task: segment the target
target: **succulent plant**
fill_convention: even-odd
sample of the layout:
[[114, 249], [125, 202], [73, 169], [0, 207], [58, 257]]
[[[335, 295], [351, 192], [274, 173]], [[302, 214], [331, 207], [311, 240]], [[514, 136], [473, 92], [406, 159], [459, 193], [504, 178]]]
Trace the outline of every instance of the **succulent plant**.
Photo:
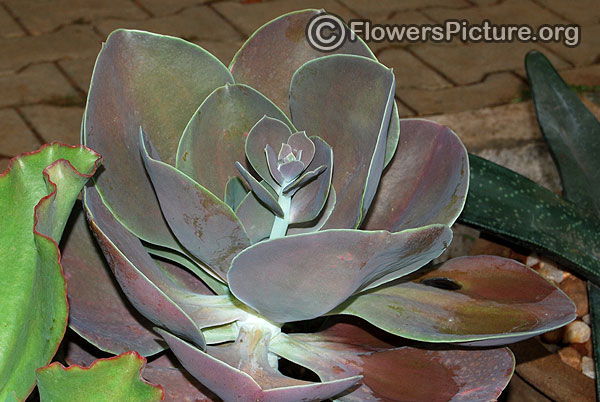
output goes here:
[[[96, 62], [82, 127], [83, 142], [104, 157], [104, 169], [84, 191], [84, 211], [108, 265], [107, 270], [80, 215], [64, 245], [63, 263], [68, 279], [71, 328], [102, 350], [116, 354], [131, 350], [148, 357], [169, 347], [187, 372], [222, 400], [277, 401], [320, 400], [495, 400], [512, 375], [514, 360], [507, 347], [495, 347], [562, 326], [575, 318], [574, 306], [562, 292], [528, 268], [512, 260], [489, 256], [463, 257], [419, 270], [441, 255], [452, 239], [451, 226], [462, 210], [468, 186], [468, 161], [465, 147], [451, 130], [423, 119], [398, 119], [393, 71], [379, 63], [363, 41], [349, 42], [329, 56], [311, 48], [303, 37], [308, 20], [323, 11], [307, 10], [281, 16], [256, 31], [237, 53], [229, 68], [198, 46], [179, 39], [139, 31], [117, 30], [110, 35]], [[172, 365], [170, 374], [154, 378], [172, 399], [185, 377], [181, 368]], [[294, 378], [277, 369], [282, 358], [313, 371], [321, 381]], [[375, 336], [375, 327], [390, 336]]]

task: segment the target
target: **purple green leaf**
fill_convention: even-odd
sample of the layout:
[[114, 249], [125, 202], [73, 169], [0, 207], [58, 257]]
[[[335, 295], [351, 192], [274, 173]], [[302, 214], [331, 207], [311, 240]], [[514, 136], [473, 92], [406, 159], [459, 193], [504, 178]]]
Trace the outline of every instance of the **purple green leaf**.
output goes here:
[[225, 193], [224, 202], [234, 211], [237, 209], [245, 197], [247, 195], [248, 191], [239, 177], [232, 177], [227, 181]]
[[226, 182], [238, 173], [235, 166], [235, 161], [245, 161], [245, 143], [251, 129], [265, 115], [279, 120], [293, 127], [283, 112], [268, 99], [251, 87], [239, 84], [223, 86], [214, 91], [201, 105], [191, 119], [184, 132], [179, 145], [176, 164], [177, 168], [185, 173], [198, 182], [214, 194], [220, 196], [224, 194]]
[[244, 226], [253, 244], [254, 244], [266, 238], [270, 235], [275, 218], [274, 214], [260, 202], [254, 193], [250, 191], [244, 199], [236, 211], [236, 214]]
[[332, 147], [334, 154], [343, 156], [336, 159], [332, 182], [336, 189], [339, 202], [326, 225], [327, 228], [356, 228], [360, 223], [364, 213], [368, 208], [384, 165], [385, 147], [388, 127], [392, 108], [395, 85], [393, 72], [374, 60], [358, 56], [348, 55], [334, 55], [324, 57], [305, 63], [293, 76], [290, 91], [290, 108], [294, 124], [300, 130], [304, 130], [311, 136], [315, 135], [320, 137]]
[[[263, 116], [250, 131], [245, 146], [245, 150], [246, 156], [252, 167], [263, 180], [264, 180], [274, 189], [278, 188], [278, 183], [282, 182], [283, 178], [277, 169], [277, 156], [272, 147], [277, 147], [287, 142], [292, 133], [289, 126], [285, 123], [281, 121], [267, 116]], [[270, 148], [269, 152], [266, 151]]]
[[209, 353], [205, 353], [186, 342], [162, 330], [158, 330], [187, 371], [199, 380], [214, 392], [222, 399], [227, 401], [240, 400], [256, 400], [266, 402], [293, 402], [303, 400], [321, 400], [328, 399], [337, 395], [354, 385], [360, 380], [360, 376], [353, 376], [343, 379], [319, 383], [313, 383], [285, 377], [270, 365], [268, 360], [266, 338], [261, 338], [261, 334], [253, 331], [243, 331], [238, 341], [230, 345], [218, 347], [209, 347]]
[[445, 226], [438, 225], [396, 233], [381, 231], [372, 232], [349, 230], [330, 230], [309, 234], [290, 236], [258, 243], [245, 250], [234, 259], [228, 274], [230, 289], [236, 297], [274, 322], [286, 322], [310, 319], [323, 315], [344, 301], [353, 294], [385, 278], [389, 281], [411, 273], [441, 254], [451, 240], [451, 230]]
[[188, 176], [160, 160], [148, 139], [140, 129], [140, 137], [142, 157], [159, 199], [161, 209], [171, 229], [183, 246], [197, 258], [209, 266], [221, 279], [225, 280], [227, 271], [234, 256], [250, 245], [250, 241], [242, 225], [230, 207]]
[[330, 216], [336, 204], [336, 196], [335, 189], [331, 186], [327, 200], [325, 205], [320, 213], [317, 218], [311, 221], [300, 224], [293, 225], [288, 228], [287, 235], [292, 235], [309, 233], [316, 232], [322, 229], [325, 224]]
[[274, 213], [279, 217], [283, 217], [284, 213], [282, 209], [277, 200], [271, 191], [264, 186], [269, 184], [264, 182], [262, 183], [258, 182], [239, 162], [236, 162], [235, 165], [242, 176], [246, 181], [252, 190], [253, 194], [266, 206]]
[[458, 137], [449, 129], [434, 122], [421, 119], [404, 119], [400, 121], [401, 137], [399, 147], [390, 165], [382, 177], [377, 194], [365, 223], [365, 228], [372, 230], [382, 229], [395, 231], [437, 223], [441, 224], [452, 225], [462, 210], [465, 202], [469, 180], [469, 164], [466, 150]]
[[563, 292], [529, 268], [513, 260], [492, 256], [457, 257], [423, 274], [416, 273], [410, 280], [402, 281], [356, 295], [331, 313], [355, 315], [390, 333], [407, 338], [430, 342], [456, 342], [489, 345], [505, 344], [534, 336], [565, 325], [576, 318], [575, 306]]
[[105, 169], [96, 180], [99, 192], [109, 208], [121, 223], [142, 239], [151, 243], [178, 249], [178, 245], [163, 218], [152, 186], [147, 177], [139, 151], [138, 131], [140, 126], [153, 135], [152, 140], [165, 162], [173, 165], [179, 140], [187, 124], [197, 108], [214, 89], [227, 83], [233, 82], [233, 78], [225, 66], [212, 55], [196, 45], [177, 38], [137, 31], [117, 30], [109, 36], [101, 51], [96, 63], [87, 102], [84, 133], [85, 143], [103, 155]]
[[287, 142], [292, 149], [294, 153], [299, 155], [298, 159], [305, 165], [303, 166], [308, 166], [311, 162], [315, 153], [315, 145], [311, 139], [309, 139], [304, 131], [300, 131], [291, 135]]

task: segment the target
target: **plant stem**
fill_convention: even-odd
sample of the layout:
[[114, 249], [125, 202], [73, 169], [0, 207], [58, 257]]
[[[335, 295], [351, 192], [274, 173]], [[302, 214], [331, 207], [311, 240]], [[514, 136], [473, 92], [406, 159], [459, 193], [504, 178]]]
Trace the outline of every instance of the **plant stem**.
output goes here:
[[283, 189], [287, 183], [283, 183], [277, 193], [278, 197], [278, 202], [282, 209], [284, 213], [283, 217], [275, 216], [275, 219], [269, 239], [274, 239], [286, 236], [286, 234], [289, 223], [289, 214], [291, 206], [291, 196], [283, 195]]

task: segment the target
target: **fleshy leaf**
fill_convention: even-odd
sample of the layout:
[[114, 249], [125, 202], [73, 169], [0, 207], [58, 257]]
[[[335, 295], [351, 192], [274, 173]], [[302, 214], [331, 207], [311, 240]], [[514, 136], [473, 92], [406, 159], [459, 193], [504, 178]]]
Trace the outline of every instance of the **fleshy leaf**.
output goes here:
[[371, 201], [384, 165], [385, 146], [395, 87], [393, 72], [375, 61], [364, 57], [349, 55], [334, 55], [322, 57], [306, 63], [294, 74], [290, 89], [290, 108], [294, 124], [300, 130], [304, 130], [311, 135], [319, 136], [333, 148], [334, 155], [341, 155], [336, 159], [332, 182], [336, 189], [339, 202], [326, 225], [327, 228], [354, 228], [358, 226]]
[[317, 334], [302, 334], [280, 335], [271, 344], [270, 350], [296, 363], [312, 369], [323, 380], [331, 380], [354, 374], [360, 374], [364, 376], [361, 387], [337, 399], [346, 402], [355, 402], [368, 400], [417, 402], [446, 401], [486, 401], [495, 400], [507, 384], [514, 370], [514, 359], [509, 349], [475, 350], [432, 350], [410, 347], [391, 348], [359, 327], [344, 324], [337, 325]]
[[253, 192], [249, 192], [236, 211], [236, 214], [243, 224], [253, 244], [258, 242], [266, 238], [270, 235], [275, 218], [275, 215], [266, 207], [261, 203]]
[[245, 187], [243, 183], [239, 177], [232, 177], [227, 181], [225, 194], [224, 201], [231, 209], [235, 211], [239, 206], [247, 194], [248, 192]]
[[407, 338], [430, 342], [458, 342], [482, 345], [495, 345], [516, 342], [562, 326], [576, 318], [575, 306], [564, 293], [529, 268], [513, 260], [492, 256], [455, 258], [424, 274], [417, 273], [409, 280], [401, 281], [357, 295], [335, 309], [332, 313], [355, 315], [390, 333]]
[[250, 245], [250, 241], [242, 225], [230, 207], [188, 176], [160, 160], [148, 139], [140, 129], [140, 143], [143, 160], [159, 200], [162, 212], [173, 232], [186, 249], [206, 264], [221, 278], [225, 280], [227, 271], [234, 256]]
[[276, 323], [311, 319], [325, 314], [356, 292], [383, 281], [389, 281], [413, 272], [441, 254], [451, 240], [451, 230], [444, 225], [433, 226], [396, 233], [381, 231], [330, 230], [309, 234], [289, 236], [256, 244], [243, 251], [233, 261], [228, 274], [228, 280], [232, 293], [239, 299]]
[[327, 169], [327, 165], [319, 165], [316, 169], [312, 170], [308, 170], [300, 176], [293, 182], [283, 188], [283, 193], [292, 195], [296, 193], [296, 191], [310, 182], [316, 178]]
[[[292, 133], [289, 126], [285, 123], [281, 121], [264, 115], [251, 129], [246, 140], [245, 149], [246, 156], [252, 167], [263, 180], [264, 180], [274, 189], [278, 188], [278, 182], [282, 181], [281, 175], [276, 168], [277, 157], [274, 153], [273, 147], [278, 146], [287, 142]], [[268, 146], [270, 148], [271, 158], [271, 165], [268, 164], [267, 159], [270, 155], [265, 153]]]
[[197, 46], [181, 39], [139, 31], [117, 30], [109, 36], [101, 51], [96, 63], [89, 93], [85, 116], [85, 143], [104, 156], [106, 170], [95, 180], [99, 192], [109, 208], [121, 223], [142, 239], [151, 243], [178, 249], [178, 246], [162, 216], [152, 185], [147, 177], [139, 151], [139, 127], [143, 126], [152, 136], [152, 141], [166, 162], [173, 165], [179, 139], [187, 124], [202, 101], [216, 88], [233, 81], [231, 74], [214, 56]]
[[432, 224], [441, 224], [452, 225], [462, 210], [465, 202], [469, 180], [469, 170], [467, 152], [460, 140], [451, 130], [434, 122], [421, 119], [404, 119], [400, 121], [401, 133], [401, 140], [395, 156], [382, 178], [374, 201], [365, 223], [365, 229], [397, 231]]
[[325, 224], [329, 218], [332, 212], [335, 207], [337, 201], [336, 196], [335, 189], [331, 186], [329, 193], [326, 203], [322, 210], [317, 218], [311, 221], [296, 225], [288, 227], [287, 235], [303, 234], [308, 233], [316, 232], [322, 229]]
[[[293, 74], [308, 61], [325, 56], [324, 53], [313, 48], [307, 41], [306, 30], [310, 20], [324, 13], [323, 10], [308, 9], [294, 12], [283, 15], [267, 23], [257, 30], [246, 42], [235, 56], [230, 65], [230, 69], [237, 82], [247, 84], [256, 89], [272, 100], [289, 116], [289, 89]], [[400, 129], [397, 105], [394, 101], [393, 110], [386, 146], [385, 165], [389, 163], [397, 147]], [[331, 54], [349, 54], [366, 57], [376, 60], [374, 55], [361, 38], [357, 37], [357, 41], [345, 41], [343, 45]], [[308, 135], [320, 135], [308, 131]], [[351, 34], [347, 28], [346, 35]]]
[[96, 360], [90, 367], [70, 366], [66, 368], [57, 362], [37, 370], [36, 373], [41, 400], [48, 401], [62, 401], [66, 400], [75, 401], [131, 401], [142, 402], [161, 401], [164, 397], [163, 387], [150, 384], [140, 377], [147, 360], [135, 352], [127, 352], [112, 358]]
[[57, 245], [77, 196], [84, 184], [95, 172], [101, 161], [99, 154], [83, 146], [75, 147], [55, 143], [43, 146], [40, 150], [13, 158], [5, 172], [0, 175], [0, 220], [2, 227], [0, 234], [0, 276], [2, 280], [2, 307], [0, 315], [0, 401], [24, 400], [34, 387], [35, 379], [34, 373], [35, 369], [48, 363], [56, 351], [65, 331], [68, 313], [65, 282], [59, 260], [60, 254]]
[[[89, 223], [119, 285], [134, 307], [148, 319], [157, 325], [166, 326], [172, 331], [182, 335], [192, 340], [201, 347], [205, 347], [205, 342], [200, 329], [192, 319], [160, 288], [146, 275], [150, 273], [159, 278], [156, 267], [138, 239], [120, 225], [108, 209], [103, 204], [95, 188], [87, 188], [84, 194], [84, 203]], [[150, 270], [145, 272], [139, 270], [143, 268]]]
[[200, 106], [185, 129], [178, 148], [176, 165], [178, 169], [190, 176], [214, 194], [220, 195], [224, 194], [226, 182], [229, 178], [237, 175], [235, 161], [245, 161], [245, 144], [247, 136], [254, 125], [265, 115], [279, 120], [292, 127], [284, 113], [268, 99], [254, 89], [245, 85], [236, 84], [222, 87], [214, 91]]
[[282, 209], [277, 200], [270, 190], [265, 187], [266, 182], [261, 183], [256, 180], [239, 162], [236, 162], [235, 165], [242, 176], [246, 181], [252, 190], [254, 194], [264, 205], [268, 207], [270, 211], [283, 218], [284, 213]]
[[470, 186], [467, 201], [459, 219], [464, 223], [492, 232], [533, 249], [550, 252], [569, 264], [575, 272], [600, 285], [600, 268], [598, 264], [600, 257], [600, 222], [592, 212], [578, 207], [521, 175], [501, 166], [474, 155], [469, 154], [470, 174]]
[[[250, 332], [243, 342], [237, 342], [232, 345], [217, 347], [210, 347], [210, 353], [214, 353], [218, 358], [202, 351], [182, 340], [162, 330], [158, 330], [187, 371], [208, 387], [225, 401], [246, 400], [269, 402], [293, 402], [303, 400], [311, 401], [328, 399], [337, 395], [354, 385], [360, 380], [361, 376], [353, 376], [339, 380], [320, 383], [313, 383], [297, 380], [284, 376], [270, 366], [267, 355], [267, 349], [264, 339], [257, 338], [258, 334]], [[220, 359], [230, 360], [226, 362]]]
[[67, 281], [69, 306], [69, 326], [85, 339], [102, 350], [115, 354], [119, 354], [133, 349], [145, 357], [165, 349], [158, 341], [160, 337], [152, 331], [153, 324], [136, 311], [123, 294], [111, 273], [103, 255], [86, 223], [85, 215], [78, 203], [72, 216], [72, 228], [65, 235], [62, 257], [62, 263]]
[[294, 150], [301, 151], [301, 155], [298, 159], [307, 167], [311, 162], [315, 153], [315, 146], [311, 139], [309, 139], [304, 131], [300, 131], [291, 135], [287, 142], [290, 147]]
[[527, 55], [525, 63], [527, 74], [531, 87], [538, 122], [558, 166], [565, 198], [583, 208], [593, 209], [600, 217], [600, 161], [598, 157], [600, 153], [600, 122], [582, 103], [575, 92], [568, 86], [554, 69], [548, 59], [541, 53], [534, 51]]

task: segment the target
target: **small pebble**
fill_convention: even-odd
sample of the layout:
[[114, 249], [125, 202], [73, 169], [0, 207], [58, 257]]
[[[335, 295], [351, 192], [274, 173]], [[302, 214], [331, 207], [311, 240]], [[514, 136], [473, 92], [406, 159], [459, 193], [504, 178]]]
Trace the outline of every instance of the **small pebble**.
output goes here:
[[559, 286], [562, 291], [575, 303], [577, 316], [581, 317], [589, 313], [589, 307], [587, 289], [586, 283], [580, 279], [575, 276], [571, 275], [563, 279]]
[[591, 328], [586, 324], [582, 321], [574, 321], [566, 326], [565, 331], [563, 338], [563, 343], [583, 343], [587, 342], [590, 338], [591, 334]]
[[591, 325], [591, 317], [589, 313], [582, 316], [582, 321], [586, 323], [587, 325]]
[[560, 359], [566, 364], [574, 368], [580, 372], [582, 365], [582, 358], [580, 354], [573, 347], [567, 346], [567, 347], [560, 349], [558, 352]]
[[540, 260], [536, 253], [532, 253], [527, 257], [526, 262], [525, 264], [530, 267], [532, 267], [535, 265], [540, 263]]
[[582, 373], [590, 378], [595, 379], [595, 371], [594, 362], [592, 358], [585, 356], [582, 359], [581, 363], [582, 367]]
[[556, 283], [561, 283], [565, 276], [565, 272], [561, 270], [552, 262], [546, 259], [542, 259], [539, 264], [539, 268], [538, 273], [545, 278]]

